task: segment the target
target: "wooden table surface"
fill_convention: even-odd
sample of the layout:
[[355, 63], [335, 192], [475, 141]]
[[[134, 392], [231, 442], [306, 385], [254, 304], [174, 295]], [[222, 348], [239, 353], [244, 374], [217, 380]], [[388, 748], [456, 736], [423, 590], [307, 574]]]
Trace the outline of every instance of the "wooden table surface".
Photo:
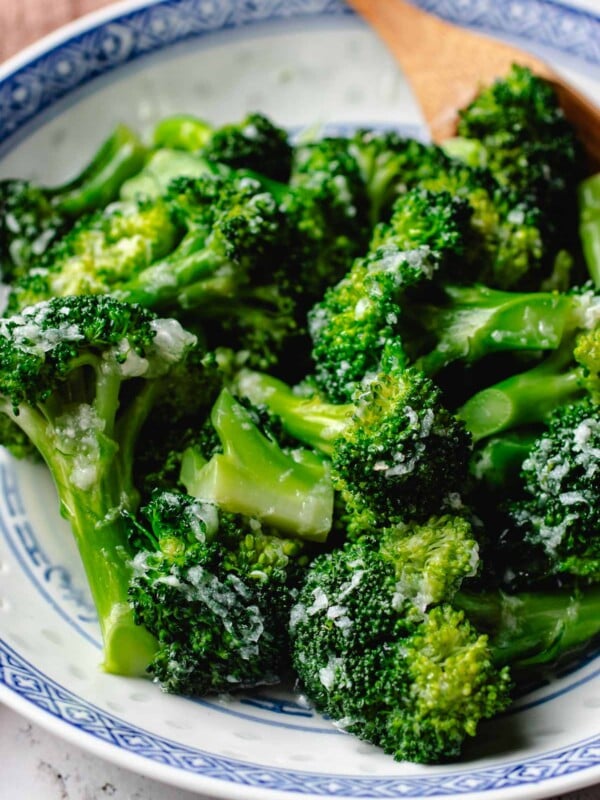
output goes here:
[[38, 39], [70, 21], [109, 4], [110, 0], [0, 0], [0, 63]]

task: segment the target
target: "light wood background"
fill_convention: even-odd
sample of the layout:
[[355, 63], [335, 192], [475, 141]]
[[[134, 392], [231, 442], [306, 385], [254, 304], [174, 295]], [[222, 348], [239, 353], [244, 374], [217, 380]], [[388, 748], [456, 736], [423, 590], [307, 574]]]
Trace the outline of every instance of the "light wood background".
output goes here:
[[109, 4], [111, 0], [0, 0], [0, 63], [30, 44], [64, 24], [81, 16]]

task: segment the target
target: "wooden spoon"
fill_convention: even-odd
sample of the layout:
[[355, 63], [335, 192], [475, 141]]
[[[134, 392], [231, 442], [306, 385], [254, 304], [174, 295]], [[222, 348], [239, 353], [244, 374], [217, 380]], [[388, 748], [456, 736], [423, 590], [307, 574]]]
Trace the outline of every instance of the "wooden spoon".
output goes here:
[[541, 60], [517, 48], [453, 25], [402, 0], [347, 0], [348, 4], [366, 19], [386, 44], [401, 66], [418, 100], [434, 141], [439, 142], [456, 132], [457, 110], [470, 102], [481, 87], [506, 74], [514, 62], [526, 66], [550, 82], [558, 93], [559, 100], [566, 116], [576, 128], [587, 152], [592, 170], [600, 170], [600, 108], [568, 84]]

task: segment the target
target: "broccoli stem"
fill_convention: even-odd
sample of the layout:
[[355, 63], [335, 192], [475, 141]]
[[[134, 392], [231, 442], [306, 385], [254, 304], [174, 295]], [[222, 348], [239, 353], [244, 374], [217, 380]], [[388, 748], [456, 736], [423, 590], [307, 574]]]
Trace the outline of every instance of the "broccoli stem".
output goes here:
[[470, 461], [470, 471], [477, 481], [484, 483], [489, 490], [505, 493], [516, 488], [519, 482], [520, 467], [540, 434], [535, 430], [525, 429], [511, 432], [491, 438], [480, 448], [475, 451]]
[[458, 410], [457, 415], [464, 423], [476, 441], [522, 425], [544, 422], [552, 410], [585, 394], [581, 382], [581, 368], [577, 367], [565, 371], [561, 371], [564, 366], [572, 362], [569, 354], [570, 348], [561, 348], [538, 365], [528, 370], [510, 377], [476, 393]]
[[600, 172], [582, 181], [578, 188], [579, 208], [579, 232], [585, 260], [591, 277], [596, 287], [600, 288]]
[[426, 330], [433, 335], [436, 345], [432, 351], [419, 359], [418, 364], [427, 375], [433, 375], [456, 359], [472, 362], [490, 353], [511, 350], [535, 350], [554, 349], [558, 347], [565, 331], [573, 324], [573, 318], [576, 312], [572, 298], [553, 292], [538, 292], [526, 293], [495, 290], [482, 285], [466, 286], [453, 286], [445, 286], [444, 291], [448, 299], [448, 304], [441, 307], [416, 306], [417, 323], [424, 325]]
[[533, 592], [510, 595], [498, 592], [480, 594], [461, 592], [454, 598], [454, 604], [463, 610], [475, 626], [489, 635], [494, 659], [498, 666], [509, 665], [518, 681], [533, 677], [535, 670], [544, 665], [551, 665], [581, 650], [600, 634], [600, 586], [595, 585], [575, 590], [561, 590]]
[[255, 518], [284, 532], [302, 538], [321, 542], [325, 540], [332, 524], [333, 492], [327, 468], [319, 456], [308, 451], [285, 452], [274, 442], [268, 439], [259, 431], [247, 410], [237, 402], [228, 390], [223, 390], [213, 407], [211, 421], [223, 445], [223, 452], [213, 456], [208, 463], [197, 457], [193, 450], [185, 452], [182, 465], [181, 478], [189, 494], [200, 499], [213, 502], [225, 510]]
[[126, 180], [140, 171], [144, 165], [147, 157], [147, 150], [137, 135], [124, 125], [118, 125], [112, 134], [100, 147], [91, 161], [79, 175], [69, 182], [50, 191], [54, 202], [61, 211], [71, 216], [76, 216], [105, 206], [118, 197], [121, 186]]
[[270, 413], [279, 417], [284, 428], [291, 436], [327, 455], [332, 455], [334, 447], [334, 442], [350, 423], [354, 408], [353, 404], [334, 404], [324, 401], [319, 396], [305, 397], [295, 394], [287, 384], [267, 374], [242, 369], [236, 379], [236, 388], [256, 406], [266, 405]]
[[[156, 651], [156, 642], [153, 636], [135, 622], [128, 598], [131, 571], [126, 524], [121, 512], [137, 504], [135, 493], [129, 494], [131, 470], [126, 459], [122, 457], [118, 445], [102, 431], [95, 431], [95, 437], [99, 452], [93, 463], [93, 474], [89, 475], [80, 461], [82, 445], [64, 446], [47, 412], [24, 407], [16, 415], [5, 406], [4, 411], [24, 430], [46, 463], [54, 480], [60, 504], [60, 513], [69, 523], [77, 544], [97, 612], [104, 646], [103, 668], [108, 672], [122, 675], [143, 676]], [[105, 413], [115, 388], [114, 379], [106, 381], [100, 392]], [[113, 414], [118, 405], [114, 399]], [[55, 429], [55, 435], [48, 435], [51, 429]]]
[[195, 307], [215, 299], [229, 296], [234, 292], [233, 270], [229, 261], [207, 244], [207, 232], [189, 234], [169, 257], [144, 269], [132, 279], [121, 285], [116, 293], [121, 300], [154, 309], [164, 307], [176, 302], [183, 307]]

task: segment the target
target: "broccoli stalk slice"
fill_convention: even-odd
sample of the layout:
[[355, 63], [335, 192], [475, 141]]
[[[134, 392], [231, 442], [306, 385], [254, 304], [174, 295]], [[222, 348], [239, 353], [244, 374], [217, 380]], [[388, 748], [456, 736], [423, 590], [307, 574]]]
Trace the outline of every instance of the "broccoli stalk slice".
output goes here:
[[589, 273], [596, 287], [600, 288], [600, 172], [581, 182], [578, 188], [579, 210], [579, 233], [584, 256]]
[[479, 285], [464, 287], [449, 284], [444, 290], [449, 304], [438, 307], [416, 304], [410, 311], [412, 317], [420, 322], [435, 341], [433, 349], [418, 360], [418, 365], [426, 374], [434, 375], [453, 361], [460, 359], [468, 363], [475, 361], [490, 353], [512, 350], [518, 351], [556, 349], [562, 340], [565, 332], [573, 323], [575, 312], [573, 297], [553, 292], [506, 292]]
[[246, 397], [256, 406], [267, 406], [270, 413], [280, 418], [282, 426], [292, 437], [329, 456], [334, 452], [334, 443], [351, 422], [355, 408], [354, 404], [335, 404], [322, 400], [318, 395], [307, 397], [296, 394], [288, 384], [270, 375], [249, 370], [241, 370], [236, 377], [236, 385], [241, 395]]
[[116, 198], [123, 183], [141, 170], [147, 160], [147, 150], [137, 135], [127, 127], [121, 124], [115, 128], [111, 136], [103, 143], [91, 161], [76, 178], [61, 186], [50, 190], [56, 206], [64, 213], [70, 216], [79, 216], [84, 213], [103, 207]]
[[189, 450], [184, 454], [181, 475], [182, 482], [190, 495], [202, 500], [212, 502], [227, 511], [253, 517], [284, 532], [304, 539], [324, 542], [331, 527], [333, 510], [333, 492], [328, 467], [319, 456], [303, 449], [287, 453], [259, 431], [248, 411], [236, 401], [230, 392], [224, 388], [213, 407], [211, 421], [222, 443], [224, 453], [217, 453], [206, 464]]
[[475, 626], [488, 634], [490, 646], [495, 663], [500, 666], [510, 665], [513, 676], [519, 681], [539, 676], [539, 667], [554, 664], [563, 659], [576, 654], [600, 634], [600, 586], [591, 586], [575, 590], [561, 589], [508, 595], [500, 591], [478, 594], [462, 591], [455, 596], [453, 604], [462, 609]]

